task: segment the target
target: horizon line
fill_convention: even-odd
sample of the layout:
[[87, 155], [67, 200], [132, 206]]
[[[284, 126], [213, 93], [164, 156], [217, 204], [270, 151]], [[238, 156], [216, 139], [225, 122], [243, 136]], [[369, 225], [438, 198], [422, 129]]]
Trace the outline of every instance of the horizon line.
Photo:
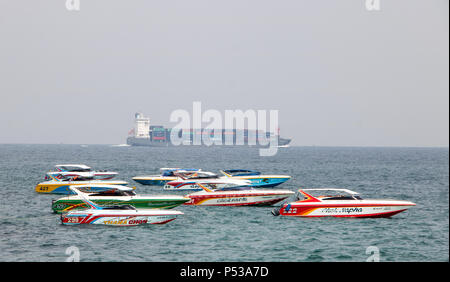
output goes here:
[[[322, 147], [345, 148], [444, 148], [448, 149], [449, 145], [445, 146], [437, 145], [393, 145], [289, 145], [289, 147]], [[76, 145], [80, 146], [83, 145], [90, 146], [88, 145], [99, 146], [123, 145], [127, 143], [61, 143], [1, 143], [0, 141], [0, 145]], [[203, 145], [182, 145], [173, 147], [224, 147], [226, 146], [216, 145], [209, 146]], [[253, 148], [247, 145], [233, 145], [237, 147]], [[133, 147], [153, 147], [151, 146], [130, 146]], [[225, 147], [230, 147], [229, 145]]]

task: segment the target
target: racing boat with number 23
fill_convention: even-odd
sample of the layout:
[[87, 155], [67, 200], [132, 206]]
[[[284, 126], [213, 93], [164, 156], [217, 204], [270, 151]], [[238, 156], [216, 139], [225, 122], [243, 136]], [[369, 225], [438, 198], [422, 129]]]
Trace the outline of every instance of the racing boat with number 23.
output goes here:
[[75, 193], [79, 195], [83, 202], [91, 208], [83, 210], [75, 210], [61, 215], [61, 222], [66, 225], [83, 224], [95, 224], [121, 226], [133, 226], [145, 224], [164, 224], [173, 220], [178, 216], [183, 214], [182, 212], [178, 211], [163, 209], [137, 209], [131, 205], [109, 206], [100, 206], [91, 201], [81, 192], [74, 186], [68, 187]]

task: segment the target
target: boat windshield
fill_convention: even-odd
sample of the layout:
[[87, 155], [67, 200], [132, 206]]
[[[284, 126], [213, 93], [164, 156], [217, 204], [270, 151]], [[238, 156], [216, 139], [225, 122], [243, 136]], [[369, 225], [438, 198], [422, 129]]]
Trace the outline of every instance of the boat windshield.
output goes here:
[[105, 191], [92, 194], [89, 196], [134, 196], [137, 194], [133, 191], [127, 191], [116, 190], [112, 191]]
[[160, 175], [165, 176], [176, 176], [177, 172], [179, 174], [187, 175], [190, 175], [196, 172], [198, 170], [190, 169], [174, 169], [172, 170], [164, 170], [162, 174]]
[[233, 187], [225, 187], [216, 189], [213, 191], [235, 191], [248, 190], [252, 190], [252, 188], [247, 186], [235, 186]]
[[94, 177], [80, 176], [72, 176], [70, 177], [66, 176], [62, 178], [61, 181], [89, 181], [94, 180]]
[[334, 196], [320, 196], [319, 198], [323, 197], [322, 198], [322, 200], [362, 200], [362, 198], [360, 196], [356, 195], [338, 195]]
[[260, 175], [261, 173], [257, 171], [247, 170], [224, 170], [225, 173], [230, 175], [233, 176], [247, 176]]
[[[355, 193], [350, 193], [340, 190], [323, 190], [317, 189], [319, 190], [305, 190], [305, 192], [318, 199], [323, 201], [332, 200], [362, 200], [361, 196], [359, 194]], [[301, 200], [305, 199], [305, 195], [301, 194], [303, 193], [298, 193], [297, 198], [297, 200]]]
[[63, 171], [72, 172], [90, 172], [91, 170], [90, 168], [86, 168], [73, 166], [62, 166], [58, 167]]
[[189, 175], [183, 174], [187, 179], [215, 179], [220, 177], [216, 174], [212, 173], [203, 173], [197, 172]]
[[113, 206], [102, 206], [102, 209], [109, 210], [135, 210], [137, 209], [133, 206], [129, 205], [117, 205]]
[[165, 171], [160, 175], [165, 176], [174, 176], [174, 172], [176, 171], [170, 170], [171, 171], [167, 170], [169, 171]]

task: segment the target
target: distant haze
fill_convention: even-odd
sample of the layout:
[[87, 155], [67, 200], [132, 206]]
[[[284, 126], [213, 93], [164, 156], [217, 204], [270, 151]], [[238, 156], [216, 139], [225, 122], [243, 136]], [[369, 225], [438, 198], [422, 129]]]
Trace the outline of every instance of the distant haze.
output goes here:
[[80, 11], [67, 11], [64, 0], [50, 1], [0, 0], [0, 143], [45, 143], [112, 144], [124, 143], [128, 132], [133, 126], [135, 111], [150, 117], [151, 124], [171, 126], [169, 114], [176, 109], [192, 110], [192, 101], [201, 101], [203, 110], [216, 109], [220, 111], [237, 109], [278, 110], [281, 136], [293, 138], [292, 146], [449, 146], [449, 39], [448, 20], [449, 2], [445, 0], [380, 0], [381, 11], [367, 11], [364, 0], [291, 1], [247, 0], [212, 1], [208, 0], [135, 1], [117, 0], [81, 0]]

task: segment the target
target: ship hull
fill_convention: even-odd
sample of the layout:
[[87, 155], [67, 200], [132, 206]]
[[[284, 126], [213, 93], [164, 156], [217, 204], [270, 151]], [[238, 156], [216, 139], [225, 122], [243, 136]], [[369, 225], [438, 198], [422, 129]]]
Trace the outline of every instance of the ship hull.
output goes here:
[[[131, 146], [135, 146], [156, 147], [170, 147], [175, 146], [169, 141], [165, 141], [163, 142], [159, 140], [154, 141], [149, 138], [143, 138], [127, 137], [127, 144]], [[258, 148], [266, 148], [270, 146], [270, 144], [266, 145], [261, 145], [257, 143], [255, 144], [249, 144], [247, 141], [242, 144], [238, 144], [226, 145], [227, 144], [217, 145], [214, 144], [210, 146], [226, 146], [224, 147], [231, 146], [231, 147], [238, 146], [244, 146]], [[283, 138], [279, 138], [278, 141], [277, 147], [287, 147], [290, 143], [292, 139]], [[183, 144], [178, 146], [209, 146], [202, 143], [201, 145], [195, 145], [189, 143]]]

